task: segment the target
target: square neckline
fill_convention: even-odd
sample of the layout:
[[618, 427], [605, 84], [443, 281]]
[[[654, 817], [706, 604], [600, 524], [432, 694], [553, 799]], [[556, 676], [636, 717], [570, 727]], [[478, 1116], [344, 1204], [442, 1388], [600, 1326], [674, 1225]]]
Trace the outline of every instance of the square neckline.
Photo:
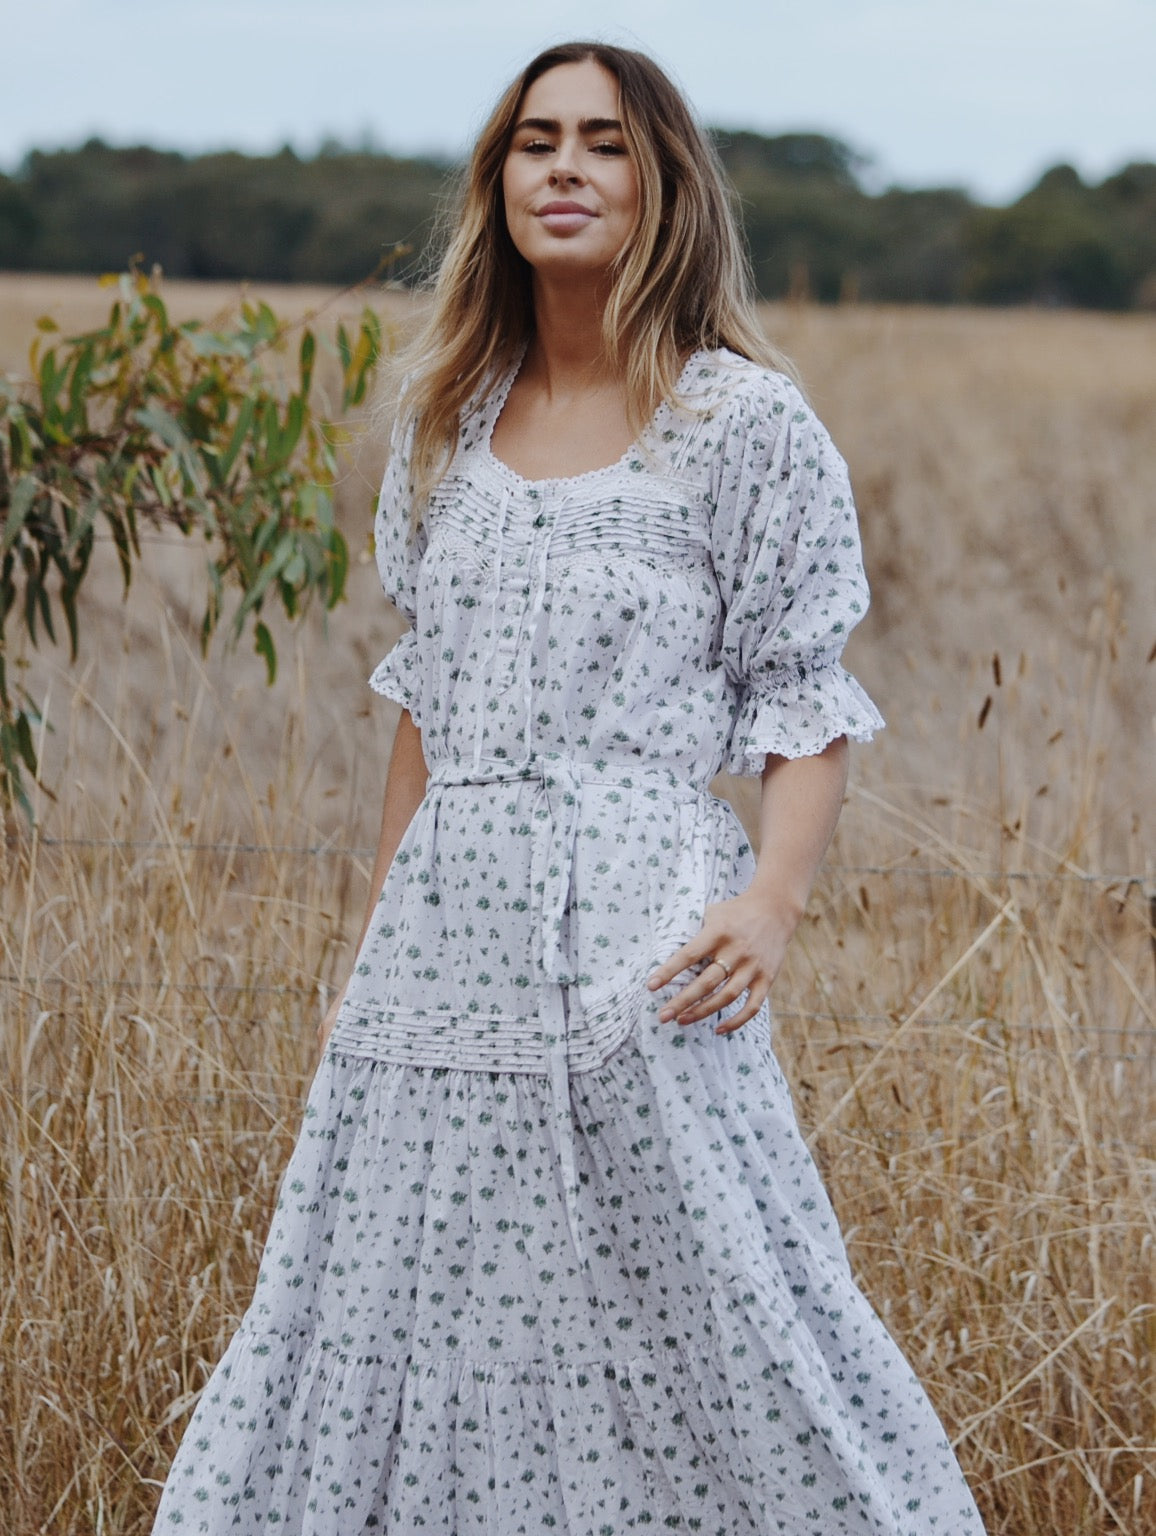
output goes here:
[[[528, 349], [528, 344], [490, 395], [482, 445], [488, 463], [504, 478], [532, 491], [544, 488], [581, 485], [623, 471], [633, 459], [646, 455], [646, 440], [653, 437], [664, 414], [670, 414], [672, 402], [662, 399], [642, 430], [614, 461], [573, 475], [540, 477], [524, 477], [494, 452], [492, 444], [493, 433], [514, 383], [523, 365]], [[674, 395], [678, 398], [691, 367], [701, 350], [696, 348], [686, 357], [675, 384]]]

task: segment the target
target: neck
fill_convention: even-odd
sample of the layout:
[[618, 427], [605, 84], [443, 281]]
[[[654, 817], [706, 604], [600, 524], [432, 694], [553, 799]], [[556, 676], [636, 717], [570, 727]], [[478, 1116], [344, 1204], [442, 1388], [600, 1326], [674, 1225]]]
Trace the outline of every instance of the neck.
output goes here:
[[602, 321], [607, 297], [605, 280], [592, 280], [578, 285], [572, 280], [562, 284], [535, 273], [533, 290], [535, 321], [535, 333], [526, 362], [541, 379], [548, 394], [565, 394], [609, 381], [613, 374], [603, 351]]

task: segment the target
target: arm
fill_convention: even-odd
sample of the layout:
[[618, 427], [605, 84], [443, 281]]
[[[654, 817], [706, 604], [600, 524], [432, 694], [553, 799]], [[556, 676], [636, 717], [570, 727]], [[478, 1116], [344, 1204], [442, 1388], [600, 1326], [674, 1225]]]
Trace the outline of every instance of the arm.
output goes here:
[[[403, 710], [397, 728], [386, 783], [378, 847], [372, 876], [368, 904], [357, 948], [363, 944], [384, 883], [393, 859], [417, 808], [425, 794], [428, 772], [423, 753], [420, 731], [408, 711]], [[347, 989], [343, 986], [334, 999], [318, 1029], [318, 1048], [323, 1052]]]
[[755, 1015], [767, 997], [780, 968], [788, 944], [800, 920], [818, 868], [836, 825], [847, 781], [849, 750], [846, 737], [838, 737], [817, 755], [789, 759], [768, 754], [762, 777], [760, 816], [760, 851], [754, 878], [745, 893], [707, 908], [700, 932], [652, 974], [647, 985], [656, 991], [688, 968], [715, 958], [722, 965], [706, 965], [659, 1013], [660, 1020], [684, 1025], [701, 1021], [748, 992], [747, 1002], [718, 1029], [721, 1034], [735, 1031]]

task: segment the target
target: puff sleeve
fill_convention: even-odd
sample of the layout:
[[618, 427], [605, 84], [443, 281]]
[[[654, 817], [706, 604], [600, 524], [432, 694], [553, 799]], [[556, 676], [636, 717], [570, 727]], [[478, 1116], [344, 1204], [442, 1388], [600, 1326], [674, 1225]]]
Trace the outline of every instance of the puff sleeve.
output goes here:
[[417, 636], [412, 626], [416, 620], [418, 571], [426, 542], [424, 523], [415, 534], [411, 516], [413, 493], [410, 470], [413, 433], [412, 424], [405, 431], [396, 426], [391, 436], [389, 457], [378, 502], [374, 524], [375, 556], [384, 592], [411, 626], [374, 670], [368, 682], [375, 692], [392, 699], [410, 712], [419, 727], [422, 672]]
[[866, 741], [884, 722], [865, 692], [839, 663], [847, 635], [867, 610], [869, 594], [862, 563], [859, 535], [846, 467], [826, 432], [795, 387], [781, 375], [753, 369], [732, 397], [719, 448], [712, 527], [712, 556], [725, 607], [722, 638], [723, 663], [739, 694], [739, 706], [724, 767], [733, 774], [759, 775], [768, 752], [790, 758], [816, 754], [840, 734]]

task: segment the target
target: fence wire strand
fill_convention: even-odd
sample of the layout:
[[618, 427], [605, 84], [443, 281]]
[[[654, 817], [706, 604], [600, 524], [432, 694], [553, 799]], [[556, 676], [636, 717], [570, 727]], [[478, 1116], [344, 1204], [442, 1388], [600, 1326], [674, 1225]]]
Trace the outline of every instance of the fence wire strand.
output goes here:
[[[127, 994], [130, 1002], [148, 1010], [147, 996], [173, 1020], [209, 1017], [247, 997], [265, 1003], [286, 998], [313, 1009], [334, 990], [326, 981], [296, 982], [179, 980], [162, 974], [89, 975], [75, 980], [60, 974], [8, 972], [0, 973], [0, 984], [26, 997], [50, 990], [59, 992], [53, 1012], [64, 1009], [66, 994], [86, 991]], [[1076, 886], [1095, 893], [1114, 893], [1117, 899], [1138, 887], [1148, 907], [1147, 918], [1156, 954], [1156, 876], [1135, 871], [991, 869], [911, 864], [829, 864], [826, 872], [837, 882], [874, 878], [912, 880], [1012, 882], [1043, 887]], [[154, 838], [123, 839], [39, 836], [39, 845], [46, 849], [94, 849], [198, 855], [238, 855], [361, 860], [374, 858], [376, 849], [327, 841], [301, 844]], [[836, 1040], [833, 1047], [871, 1049], [887, 1043], [879, 1029], [901, 1023], [893, 1014], [873, 1012], [834, 1012], [786, 1007], [773, 1009], [775, 1020], [864, 1031], [862, 1038]], [[1083, 1024], [1077, 1027], [1078, 1036], [1097, 1040], [1097, 1054], [1110, 1061], [1156, 1063], [1156, 1029], [1149, 1026]], [[950, 1031], [979, 1039], [990, 1038], [992, 1031], [1034, 1032], [1041, 1028], [1030, 1020], [936, 1016], [921, 1019], [919, 1033]], [[1115, 1051], [1106, 1047], [1109, 1039], [1117, 1044]]]
[[[1047, 884], [1064, 883], [1110, 888], [1136, 886], [1146, 892], [1156, 886], [1156, 873], [1135, 871], [1105, 872], [1070, 870], [977, 869], [945, 866], [854, 864], [848, 865], [832, 863], [826, 866], [832, 875], [1006, 881]], [[347, 846], [330, 843], [302, 844], [180, 840], [52, 837], [47, 835], [38, 837], [41, 848], [133, 849], [142, 851], [292, 856], [360, 859], [375, 857], [377, 849], [369, 846]]]

